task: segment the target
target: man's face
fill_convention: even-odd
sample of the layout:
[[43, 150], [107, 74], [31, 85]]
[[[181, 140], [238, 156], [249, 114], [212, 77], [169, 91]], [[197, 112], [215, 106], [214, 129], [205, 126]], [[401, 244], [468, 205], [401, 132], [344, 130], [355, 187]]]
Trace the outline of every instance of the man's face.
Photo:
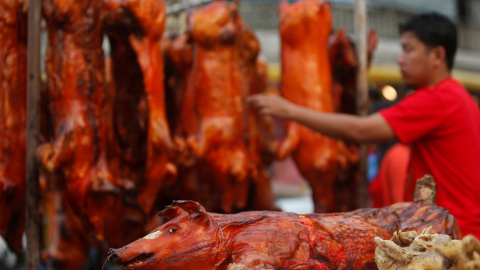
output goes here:
[[401, 39], [402, 52], [398, 59], [398, 62], [404, 82], [411, 88], [415, 89], [429, 85], [431, 81], [432, 71], [432, 58], [431, 51], [426, 47], [424, 43], [419, 40], [414, 33], [407, 31], [402, 34]]

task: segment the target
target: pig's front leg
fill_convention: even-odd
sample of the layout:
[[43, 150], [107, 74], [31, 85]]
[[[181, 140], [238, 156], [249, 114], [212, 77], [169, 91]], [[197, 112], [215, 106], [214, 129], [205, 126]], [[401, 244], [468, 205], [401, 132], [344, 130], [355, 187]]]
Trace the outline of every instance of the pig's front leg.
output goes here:
[[241, 263], [232, 263], [231, 265], [230, 263], [227, 269], [228, 270], [262, 270], [275, 269], [274, 267], [270, 265], [266, 265], [262, 263], [258, 265], [252, 266], [247, 266]]
[[228, 265], [227, 270], [260, 270], [275, 269], [274, 264], [275, 266], [275, 260], [267, 255], [263, 254], [246, 254], [237, 257], [234, 261], [235, 262]]

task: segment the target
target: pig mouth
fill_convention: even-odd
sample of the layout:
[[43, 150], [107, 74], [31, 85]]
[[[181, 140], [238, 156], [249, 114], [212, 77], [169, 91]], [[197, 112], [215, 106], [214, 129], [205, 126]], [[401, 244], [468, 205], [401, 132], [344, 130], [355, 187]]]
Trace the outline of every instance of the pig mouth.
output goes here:
[[123, 270], [132, 270], [136, 269], [141, 266], [151, 258], [152, 258], [154, 254], [146, 254], [144, 253], [137, 256], [127, 261], [123, 261], [123, 260], [118, 254], [114, 253], [112, 253], [109, 257], [109, 259], [112, 259], [114, 263], [121, 266]]

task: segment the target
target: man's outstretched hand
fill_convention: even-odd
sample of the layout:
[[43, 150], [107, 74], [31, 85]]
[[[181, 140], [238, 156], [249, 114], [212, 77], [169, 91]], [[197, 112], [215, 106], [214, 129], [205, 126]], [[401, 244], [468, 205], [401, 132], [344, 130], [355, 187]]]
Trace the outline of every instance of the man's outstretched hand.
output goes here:
[[283, 119], [288, 119], [292, 117], [292, 112], [294, 109], [295, 105], [287, 100], [275, 94], [255, 94], [247, 97], [247, 101], [249, 105], [253, 107], [261, 115], [268, 116], [272, 116]]

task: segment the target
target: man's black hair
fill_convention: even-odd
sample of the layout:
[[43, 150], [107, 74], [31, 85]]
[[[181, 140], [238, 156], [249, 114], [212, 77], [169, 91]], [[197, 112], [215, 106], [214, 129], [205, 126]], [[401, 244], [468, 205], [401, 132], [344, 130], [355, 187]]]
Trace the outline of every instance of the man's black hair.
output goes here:
[[407, 22], [399, 25], [399, 30], [400, 34], [407, 32], [411, 32], [430, 49], [439, 46], [444, 47], [446, 52], [446, 62], [449, 69], [453, 68], [454, 57], [457, 49], [457, 29], [454, 23], [446, 17], [437, 13], [434, 12], [430, 13], [425, 13], [411, 17]]

